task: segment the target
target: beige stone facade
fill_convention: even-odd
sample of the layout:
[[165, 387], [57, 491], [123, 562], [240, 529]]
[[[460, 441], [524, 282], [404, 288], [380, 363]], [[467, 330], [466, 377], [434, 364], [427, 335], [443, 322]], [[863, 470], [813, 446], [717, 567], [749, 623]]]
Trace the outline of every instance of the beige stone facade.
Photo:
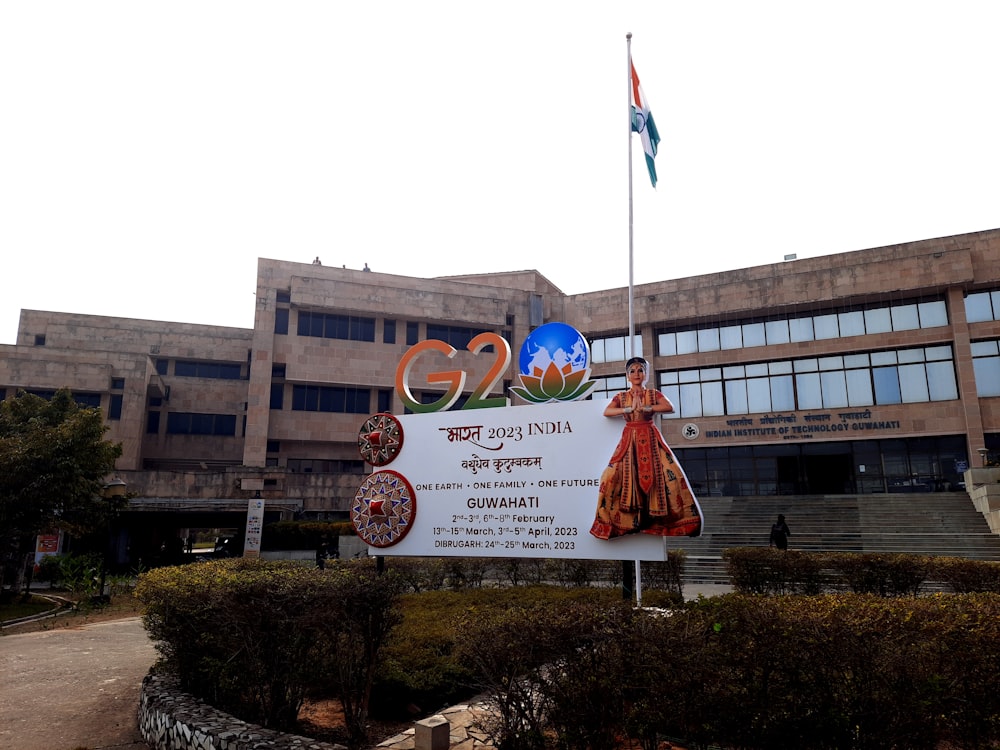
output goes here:
[[[535, 271], [426, 279], [260, 258], [253, 330], [23, 310], [16, 345], [0, 347], [0, 388], [9, 399], [21, 388], [43, 392], [66, 387], [97, 400], [109, 418], [109, 437], [124, 444], [119, 469], [136, 497], [136, 510], [245, 511], [247, 501], [260, 491], [272, 513], [325, 518], [346, 510], [363, 470], [357, 451], [357, 433], [366, 415], [349, 407], [299, 408], [304, 398], [367, 399], [368, 413], [403, 410], [395, 389], [397, 364], [413, 342], [433, 337], [427, 330], [490, 330], [509, 340], [514, 357], [501, 386], [516, 382], [517, 352], [528, 333], [543, 322], [565, 321], [595, 342], [628, 334], [628, 291], [625, 287], [569, 296]], [[680, 382], [742, 367], [749, 373], [774, 364], [902, 351], [950, 349], [957, 398], [756, 411], [684, 407], [689, 413], [663, 423], [666, 437], [682, 455], [707, 456], [706, 488], [717, 492], [739, 449], [784, 446], [947, 437], [960, 442], [966, 461], [978, 465], [980, 447], [1000, 448], [1000, 398], [977, 395], [973, 344], [1000, 339], [1000, 230], [987, 231], [636, 286], [633, 292], [635, 329], [654, 374], [680, 373]], [[805, 317], [819, 323], [839, 314], [926, 304], [947, 312], [944, 324], [742, 346], [704, 346], [678, 354], [664, 349], [661, 337], [711, 335]], [[797, 465], [784, 460], [787, 483], [751, 480], [755, 492], [808, 491], [809, 450], [795, 448]], [[446, 366], [467, 371], [466, 393], [486, 374], [491, 358], [461, 351]], [[997, 291], [994, 319], [967, 321], [966, 295]], [[415, 393], [435, 390], [425, 379], [443, 363], [421, 360], [409, 377]], [[622, 360], [594, 363], [594, 377], [612, 378], [622, 374]], [[851, 424], [841, 432], [806, 432], [805, 426]], [[858, 456], [838, 462], [836, 471], [859, 472]], [[299, 329], [309, 324], [332, 327], [324, 335], [301, 335]], [[733, 381], [703, 386], [705, 392], [731, 392]], [[865, 409], [867, 420], [841, 417]], [[347, 333], [329, 335], [339, 325]]]

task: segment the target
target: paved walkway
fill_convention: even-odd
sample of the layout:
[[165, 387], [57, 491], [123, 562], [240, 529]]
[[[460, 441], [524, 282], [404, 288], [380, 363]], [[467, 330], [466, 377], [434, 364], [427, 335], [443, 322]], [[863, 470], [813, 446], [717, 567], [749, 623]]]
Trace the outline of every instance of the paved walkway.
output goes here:
[[[0, 747], [4, 750], [149, 750], [139, 735], [136, 718], [141, 683], [157, 656], [139, 618], [133, 618], [23, 634], [9, 631], [0, 636]], [[475, 716], [475, 704], [461, 704], [441, 712], [451, 724], [452, 749], [488, 748], [470, 726]], [[684, 589], [686, 599], [728, 593], [731, 586], [687, 584]], [[379, 745], [392, 750], [411, 750], [414, 746], [414, 730], [410, 730]]]
[[134, 618], [28, 633], [5, 632], [0, 638], [0, 748], [12, 750], [148, 750], [138, 731], [136, 718], [142, 680], [156, 659], [156, 653], [139, 619]]

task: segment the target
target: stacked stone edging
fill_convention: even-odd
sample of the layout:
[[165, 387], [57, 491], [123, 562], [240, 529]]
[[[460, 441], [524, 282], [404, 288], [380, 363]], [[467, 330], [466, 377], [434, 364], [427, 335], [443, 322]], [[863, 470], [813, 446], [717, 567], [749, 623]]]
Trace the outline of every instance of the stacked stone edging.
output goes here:
[[138, 728], [145, 742], [155, 750], [345, 750], [344, 746], [271, 730], [238, 719], [214, 708], [180, 689], [178, 682], [172, 675], [150, 672], [143, 681], [138, 712]]

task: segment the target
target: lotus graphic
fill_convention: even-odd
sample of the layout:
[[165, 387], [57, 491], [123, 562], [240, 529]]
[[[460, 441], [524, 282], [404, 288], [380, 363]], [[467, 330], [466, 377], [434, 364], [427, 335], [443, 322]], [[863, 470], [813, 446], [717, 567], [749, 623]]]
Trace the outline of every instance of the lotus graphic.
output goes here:
[[511, 386], [510, 391], [526, 401], [537, 404], [561, 401], [572, 401], [581, 399], [588, 395], [596, 384], [589, 380], [591, 374], [589, 345], [582, 335], [573, 327], [563, 323], [550, 323], [539, 327], [526, 338], [519, 354], [520, 386]]

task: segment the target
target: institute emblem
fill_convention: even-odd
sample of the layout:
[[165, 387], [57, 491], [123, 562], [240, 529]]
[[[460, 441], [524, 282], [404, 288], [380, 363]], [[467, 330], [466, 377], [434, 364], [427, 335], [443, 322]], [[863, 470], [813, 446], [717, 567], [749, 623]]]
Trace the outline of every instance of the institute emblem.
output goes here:
[[403, 442], [403, 429], [398, 419], [388, 413], [378, 413], [368, 418], [364, 423], [359, 431], [358, 440], [359, 453], [364, 460], [373, 466], [380, 467], [391, 463], [401, 450]]
[[389, 547], [403, 539], [412, 527], [416, 512], [416, 500], [413, 488], [403, 475], [391, 470], [382, 470], [369, 475], [358, 489], [352, 504], [350, 514], [351, 521], [359, 537], [370, 546], [380, 548]]

